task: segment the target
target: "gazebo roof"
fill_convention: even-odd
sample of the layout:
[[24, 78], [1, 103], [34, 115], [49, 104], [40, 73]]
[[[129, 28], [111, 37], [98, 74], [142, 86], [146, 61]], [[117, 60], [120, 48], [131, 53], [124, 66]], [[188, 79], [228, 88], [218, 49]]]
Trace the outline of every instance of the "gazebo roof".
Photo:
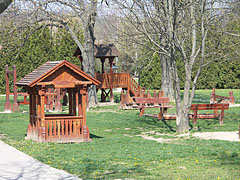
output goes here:
[[[119, 55], [119, 53], [115, 46], [112, 44], [95, 44], [94, 47], [94, 54], [95, 58], [101, 58], [106, 57], [104, 58], [114, 57], [118, 57]], [[78, 57], [76, 56], [82, 56], [82, 53], [78, 46], [74, 54], [74, 56]]]
[[[75, 76], [78, 76], [85, 80], [93, 82], [91, 83], [99, 86], [100, 82], [86, 73], [82, 71], [79, 67], [65, 60], [62, 61], [49, 61], [39, 67], [32, 72], [27, 75], [15, 84], [21, 86], [27, 86], [32, 87], [36, 85], [41, 82], [45, 81], [46, 82], [47, 80], [57, 78], [52, 74], [55, 72], [59, 70], [63, 67], [67, 68], [67, 69], [69, 72], [67, 72], [68, 77], [70, 77], [69, 73], [70, 71], [74, 72]], [[70, 81], [74, 79], [68, 78], [67, 81]], [[58, 75], [62, 75], [62, 73], [58, 71]], [[51, 79], [50, 77], [51, 75]]]

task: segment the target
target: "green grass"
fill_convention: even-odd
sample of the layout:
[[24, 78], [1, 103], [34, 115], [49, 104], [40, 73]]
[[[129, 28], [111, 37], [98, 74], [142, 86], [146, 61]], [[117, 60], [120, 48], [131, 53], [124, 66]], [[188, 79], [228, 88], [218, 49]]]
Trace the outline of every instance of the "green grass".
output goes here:
[[[141, 179], [166, 180], [189, 179], [194, 180], [235, 179], [239, 180], [240, 176], [240, 146], [238, 142], [232, 142], [217, 140], [201, 140], [190, 136], [190, 138], [174, 138], [175, 134], [175, 121], [168, 121], [164, 122], [148, 117], [138, 117], [138, 110], [117, 110], [118, 105], [93, 108], [87, 114], [87, 124], [90, 130], [92, 142], [88, 143], [57, 144], [53, 143], [39, 143], [23, 140], [26, 134], [28, 122], [28, 112], [22, 113], [22, 111], [28, 111], [28, 106], [20, 106], [20, 113], [4, 114], [0, 114], [0, 134], [4, 134], [3, 140], [12, 146], [53, 167], [65, 170], [84, 179]], [[218, 120], [198, 120], [198, 128], [190, 132], [202, 131], [200, 132], [219, 131], [237, 131], [240, 121], [240, 107], [235, 107], [226, 111], [227, 115], [224, 118], [224, 125], [219, 125]], [[168, 143], [161, 143], [144, 139], [136, 135], [151, 131], [158, 133], [163, 133], [166, 135], [151, 135], [157, 138], [162, 138], [173, 139]], [[196, 97], [193, 103], [208, 103], [211, 90], [200, 90], [196, 92]], [[240, 105], [240, 90], [234, 90], [235, 99]], [[5, 101], [4, 97], [0, 97], [0, 111], [3, 111], [3, 106]], [[221, 90], [221, 95], [228, 95], [228, 90]], [[157, 113], [157, 110], [150, 110], [149, 113]], [[217, 95], [219, 90], [216, 90]], [[174, 107], [172, 111], [174, 114]]]

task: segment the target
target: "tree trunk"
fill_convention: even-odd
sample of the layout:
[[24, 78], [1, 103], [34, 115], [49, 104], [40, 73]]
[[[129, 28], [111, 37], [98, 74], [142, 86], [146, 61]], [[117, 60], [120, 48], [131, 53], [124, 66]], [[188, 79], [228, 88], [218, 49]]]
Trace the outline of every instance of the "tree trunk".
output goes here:
[[[180, 103], [182, 102], [181, 100], [180, 85], [180, 81], [178, 76], [176, 72], [176, 79], [177, 77], [176, 84], [176, 92], [175, 96], [176, 104], [176, 132], [179, 133], [184, 133], [189, 131], [189, 115], [188, 117], [189, 111], [188, 102], [186, 102]], [[188, 87], [185, 86], [184, 91], [184, 99], [188, 99], [189, 100], [188, 96], [187, 98], [185, 92], [187, 91]], [[189, 94], [189, 89], [188, 92]], [[190, 89], [190, 86], [189, 87]]]
[[[85, 72], [90, 75], [90, 76], [95, 77], [95, 67], [94, 48], [94, 43], [95, 39], [94, 34], [94, 27], [96, 15], [97, 7], [97, 2], [96, 0], [92, 0], [91, 7], [89, 13], [84, 22], [84, 31], [85, 41], [84, 43], [85, 57], [83, 53], [83, 64], [82, 62], [84, 72]], [[90, 107], [93, 106], [94, 106], [98, 103], [96, 91], [96, 87], [97, 86], [93, 85], [89, 87], [88, 92], [88, 102]]]
[[0, 15], [3, 11], [4, 13], [4, 10], [8, 8], [8, 7], [12, 2], [12, 0], [0, 0]]
[[171, 63], [169, 63], [169, 58], [168, 58], [165, 56], [161, 55], [160, 57], [161, 65], [161, 88], [164, 92], [165, 96], [169, 98], [172, 102], [174, 100], [174, 96], [173, 81], [173, 77], [170, 69]]
[[184, 133], [189, 131], [189, 120], [188, 113], [184, 112], [182, 109], [182, 107], [178, 107], [176, 111], [177, 115], [176, 118], [176, 132], [179, 133]]

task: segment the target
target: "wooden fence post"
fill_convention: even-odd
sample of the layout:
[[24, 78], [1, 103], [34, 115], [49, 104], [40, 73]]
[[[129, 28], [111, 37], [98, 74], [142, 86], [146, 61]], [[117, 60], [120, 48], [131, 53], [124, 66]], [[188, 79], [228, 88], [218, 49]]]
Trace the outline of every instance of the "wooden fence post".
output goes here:
[[231, 104], [235, 104], [234, 96], [233, 95], [233, 91], [230, 91], [229, 94], [229, 99]]
[[16, 68], [15, 64], [13, 67], [13, 80], [14, 86], [13, 84], [14, 88], [14, 97], [13, 108], [13, 112], [15, 112], [19, 111], [19, 104], [17, 102], [17, 86], [15, 85], [17, 81]]
[[6, 87], [6, 99], [4, 109], [5, 112], [11, 112], [11, 104], [9, 98], [9, 93], [10, 95], [9, 88], [9, 84], [8, 69], [8, 65], [6, 65], [5, 68], [5, 73]]

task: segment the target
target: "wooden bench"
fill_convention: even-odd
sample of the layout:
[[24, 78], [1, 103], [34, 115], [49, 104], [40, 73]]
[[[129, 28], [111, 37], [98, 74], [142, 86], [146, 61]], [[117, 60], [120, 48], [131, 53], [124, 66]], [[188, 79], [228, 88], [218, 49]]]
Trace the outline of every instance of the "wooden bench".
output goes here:
[[144, 109], [147, 108], [160, 108], [160, 111], [158, 115], [157, 116], [158, 119], [163, 119], [164, 117], [164, 113], [167, 113], [167, 109], [172, 107], [169, 104], [169, 98], [161, 97], [156, 98], [156, 97], [145, 98], [143, 97], [135, 97], [133, 98], [136, 104], [139, 104], [138, 108], [140, 109], [139, 117], [143, 115], [144, 115]]
[[[211, 119], [218, 118], [221, 125], [222, 123], [223, 125], [224, 111], [224, 110], [229, 109], [229, 104], [192, 104], [190, 110], [194, 111], [193, 112], [193, 114], [189, 114], [189, 118], [192, 118], [193, 120], [193, 124], [195, 124], [197, 123], [197, 119]], [[212, 110], [215, 112], [211, 113], [207, 113], [203, 114], [198, 113], [199, 110]], [[216, 110], [221, 110], [221, 112], [220, 113]]]
[[226, 103], [231, 104], [235, 104], [234, 96], [233, 95], [233, 91], [229, 91], [229, 95], [228, 97], [224, 96], [216, 95], [215, 93], [215, 89], [213, 89], [212, 92], [212, 94], [210, 94], [210, 103], [224, 103], [224, 104]]
[[[28, 102], [27, 97], [30, 95], [27, 93], [18, 92], [17, 95], [18, 96], [23, 96], [24, 98], [24, 100], [22, 101], [17, 101], [18, 104], [22, 104], [26, 105], [29, 104], [29, 100]], [[14, 93], [10, 93], [10, 95], [14, 95]]]

